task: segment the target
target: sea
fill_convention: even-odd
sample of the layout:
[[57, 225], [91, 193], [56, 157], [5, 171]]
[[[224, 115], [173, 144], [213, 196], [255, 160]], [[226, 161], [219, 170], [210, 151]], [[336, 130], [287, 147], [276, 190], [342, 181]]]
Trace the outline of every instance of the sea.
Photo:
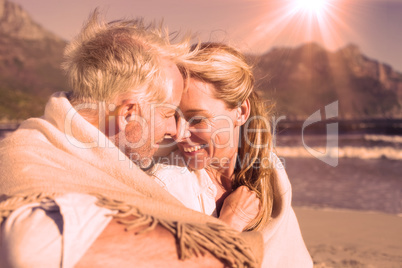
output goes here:
[[[293, 193], [293, 206], [323, 208], [347, 209], [388, 213], [402, 216], [402, 135], [364, 134], [343, 134], [338, 137], [338, 148], [327, 148], [328, 138], [324, 135], [313, 135], [305, 136], [303, 140], [300, 136], [292, 135], [277, 138], [276, 149], [277, 154], [283, 162], [292, 185]], [[330, 160], [337, 160], [332, 162], [327, 159], [326, 163], [320, 156], [325, 155], [326, 150], [333, 150], [328, 154]], [[311, 148], [320, 154], [311, 154]], [[309, 152], [306, 148], [310, 148]]]

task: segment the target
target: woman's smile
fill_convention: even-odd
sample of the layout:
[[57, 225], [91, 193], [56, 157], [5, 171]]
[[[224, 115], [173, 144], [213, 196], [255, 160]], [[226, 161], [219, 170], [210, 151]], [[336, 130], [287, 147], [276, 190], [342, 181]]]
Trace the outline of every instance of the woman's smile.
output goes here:
[[202, 149], [206, 148], [207, 146], [208, 148], [208, 144], [203, 144], [205, 145], [200, 145], [189, 147], [184, 147], [183, 145], [183, 151], [186, 153], [196, 153]]

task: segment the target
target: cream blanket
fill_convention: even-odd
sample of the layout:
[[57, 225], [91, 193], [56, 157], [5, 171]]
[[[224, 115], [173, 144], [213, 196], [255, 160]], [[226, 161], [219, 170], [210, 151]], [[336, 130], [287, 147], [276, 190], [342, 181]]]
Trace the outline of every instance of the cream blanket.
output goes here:
[[71, 105], [64, 93], [56, 93], [49, 99], [43, 118], [32, 118], [23, 122], [17, 131], [0, 142], [0, 223], [14, 210], [22, 205], [70, 192], [90, 194], [98, 197], [99, 205], [120, 211], [116, 217], [123, 217], [134, 214], [138, 218], [130, 222], [124, 222], [128, 228], [136, 226], [144, 226], [144, 231], [154, 228], [157, 224], [161, 224], [174, 234], [178, 241], [180, 258], [185, 259], [208, 251], [222, 260], [228, 265], [238, 267], [254, 267], [259, 265], [252, 250], [239, 235], [216, 219], [188, 209], [159, 186], [135, 165], [96, 128], [79, 115]]

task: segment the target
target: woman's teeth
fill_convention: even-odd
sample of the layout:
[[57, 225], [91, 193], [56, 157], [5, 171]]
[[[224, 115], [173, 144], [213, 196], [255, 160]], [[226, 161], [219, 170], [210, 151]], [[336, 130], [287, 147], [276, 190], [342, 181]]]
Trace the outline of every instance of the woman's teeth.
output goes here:
[[200, 149], [206, 147], [203, 145], [201, 146], [195, 146], [191, 147], [183, 148], [184, 152], [192, 152], [200, 150]]

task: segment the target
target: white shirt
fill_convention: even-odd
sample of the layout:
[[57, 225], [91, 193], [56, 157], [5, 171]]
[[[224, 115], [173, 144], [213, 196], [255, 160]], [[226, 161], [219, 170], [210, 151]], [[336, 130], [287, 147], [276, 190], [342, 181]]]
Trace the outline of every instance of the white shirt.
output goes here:
[[217, 194], [217, 189], [207, 173], [204, 169], [192, 171], [185, 167], [174, 166], [165, 164], [156, 164], [152, 173], [156, 182], [188, 208], [210, 215], [217, 217], [215, 198]]

